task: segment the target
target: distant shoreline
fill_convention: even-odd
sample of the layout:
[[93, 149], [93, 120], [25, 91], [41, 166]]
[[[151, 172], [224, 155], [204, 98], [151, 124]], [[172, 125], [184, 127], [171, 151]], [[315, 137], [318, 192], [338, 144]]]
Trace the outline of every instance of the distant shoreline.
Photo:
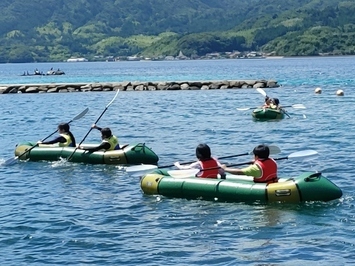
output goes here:
[[57, 64], [68, 63], [72, 64], [81, 63], [103, 63], [107, 62], [107, 63], [130, 62], [162, 62], [185, 61], [203, 61], [226, 60], [245, 60], [252, 59], [250, 60], [263, 59], [261, 60], [268, 59], [286, 59], [319, 58], [342, 58], [355, 57], [355, 55], [316, 55], [312, 56], [268, 56], [253, 58], [210, 58], [196, 59], [180, 60], [182, 59], [166, 60], [162, 59], [162, 60], [121, 60], [114, 61], [106, 60], [95, 60], [68, 62], [67, 60], [59, 61], [54, 61], [32, 62], [10, 63], [0, 63], [4, 65], [9, 64]]

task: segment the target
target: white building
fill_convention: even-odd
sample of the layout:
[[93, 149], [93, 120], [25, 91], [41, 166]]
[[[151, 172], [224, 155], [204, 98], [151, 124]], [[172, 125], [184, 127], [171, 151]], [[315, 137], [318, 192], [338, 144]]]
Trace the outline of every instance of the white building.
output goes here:
[[66, 61], [69, 62], [87, 62], [89, 61], [85, 58], [70, 58]]

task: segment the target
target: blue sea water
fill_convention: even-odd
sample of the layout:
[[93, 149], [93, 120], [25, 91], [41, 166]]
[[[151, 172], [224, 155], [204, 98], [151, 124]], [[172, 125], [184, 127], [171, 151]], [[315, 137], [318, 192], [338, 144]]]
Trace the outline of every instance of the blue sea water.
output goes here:
[[[279, 176], [296, 176], [305, 171], [320, 171], [343, 190], [343, 198], [330, 202], [311, 202], [300, 204], [257, 204], [209, 202], [199, 200], [169, 199], [164, 197], [144, 195], [140, 189], [139, 179], [129, 176], [115, 166], [74, 164], [61, 162], [22, 162], [9, 166], [0, 165], [0, 227], [0, 262], [4, 265], [272, 265], [350, 265], [355, 263], [354, 249], [355, 239], [353, 151], [355, 147], [353, 109], [355, 101], [354, 57], [329, 57], [325, 58], [298, 58], [237, 60], [136, 62], [10, 64], [0, 65], [0, 84], [88, 82], [259, 79], [275, 79], [281, 84], [281, 88], [265, 89], [268, 95], [279, 98], [282, 105], [304, 104], [308, 109], [287, 109], [291, 118], [270, 122], [254, 122], [249, 111], [239, 111], [235, 108], [254, 107], [263, 103], [263, 95], [252, 89], [197, 91], [160, 91], [121, 92], [97, 124], [111, 127], [122, 143], [144, 142], [159, 155], [161, 165], [194, 160], [194, 150], [197, 144], [205, 142], [211, 146], [214, 157], [250, 152], [258, 143], [276, 144], [282, 150], [280, 157], [302, 150], [313, 149], [320, 153], [316, 160], [301, 162], [289, 160], [279, 161]], [[34, 141], [43, 138], [55, 130], [58, 123], [69, 121], [87, 107], [91, 110], [81, 119], [73, 122], [71, 128], [79, 142], [114, 96], [114, 92], [90, 92], [85, 93], [35, 94], [14, 94], [0, 95], [1, 123], [0, 163], [12, 157], [16, 143], [29, 140]], [[64, 70], [67, 75], [59, 76], [27, 77], [19, 76], [25, 71], [32, 71], [36, 68], [45, 72], [51, 68]], [[99, 142], [99, 134], [93, 130], [87, 137], [86, 142]], [[244, 158], [230, 159], [225, 163], [232, 163], [251, 160], [248, 155]], [[316, 87], [321, 87], [323, 91], [319, 96], [313, 92]], [[344, 90], [344, 97], [335, 96], [338, 89]]]

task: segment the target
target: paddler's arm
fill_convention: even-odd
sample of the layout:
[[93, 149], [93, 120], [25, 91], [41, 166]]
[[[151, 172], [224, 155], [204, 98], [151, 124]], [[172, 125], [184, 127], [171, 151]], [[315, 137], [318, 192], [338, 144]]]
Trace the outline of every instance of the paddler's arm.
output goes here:
[[66, 141], [66, 139], [64, 137], [60, 136], [58, 136], [58, 137], [50, 141], [45, 141], [43, 142], [39, 141], [36, 143], [41, 144], [50, 144], [61, 143], [65, 143]]
[[89, 147], [91, 148], [87, 147], [80, 146], [77, 148], [81, 149], [91, 152], [93, 152], [101, 150], [108, 150], [110, 148], [110, 144], [108, 142], [104, 142], [99, 145], [100, 146], [94, 147]]

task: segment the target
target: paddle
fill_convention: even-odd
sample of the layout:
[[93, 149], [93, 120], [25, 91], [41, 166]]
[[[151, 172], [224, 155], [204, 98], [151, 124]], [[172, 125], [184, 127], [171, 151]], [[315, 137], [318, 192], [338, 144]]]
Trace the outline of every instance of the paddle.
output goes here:
[[[118, 89], [115, 95], [111, 101], [107, 104], [104, 110], [95, 122], [94, 124], [97, 124], [98, 122], [104, 114], [110, 105], [113, 103], [117, 96], [119, 92], [119, 90]], [[71, 161], [70, 160], [75, 153], [78, 148], [85, 140], [92, 130], [92, 127], [90, 127], [90, 129], [81, 141], [77, 147], [75, 147], [74, 151], [72, 153], [68, 158], [67, 161]]]
[[[275, 160], [288, 160], [303, 161], [308, 159], [312, 159], [318, 155], [318, 152], [314, 150], [305, 150], [303, 151], [295, 152], [288, 155], [288, 156], [277, 158], [272, 158]], [[237, 166], [249, 164], [253, 164], [254, 163], [253, 161], [249, 161], [249, 162], [240, 163], [228, 165], [228, 167], [233, 166]]]
[[[302, 104], [292, 104], [294, 105], [287, 106], [283, 106], [283, 108], [286, 108], [291, 107], [295, 109], [306, 109], [306, 107]], [[245, 111], [247, 110], [261, 108], [259, 107], [249, 107], [245, 108], [235, 108], [240, 111]]]
[[[162, 168], [169, 168], [174, 166], [174, 164], [162, 166], [151, 165], [147, 165], [141, 164], [143, 165], [137, 165], [129, 167], [128, 167], [124, 170], [131, 175], [142, 175], [155, 169]], [[277, 154], [281, 152], [280, 148], [274, 145], [269, 145], [270, 154]], [[247, 153], [232, 155], [220, 157], [217, 159], [224, 159], [242, 156], [249, 155], [253, 153], [252, 151], [248, 153]], [[195, 161], [185, 162], [179, 164], [190, 164], [195, 162], [196, 160]]]
[[[18, 159], [19, 158], [25, 154], [29, 152], [34, 148], [38, 146], [38, 143], [33, 146], [18, 156], [9, 159], [4, 162], [5, 165], [10, 165], [16, 163]], [[67, 123], [70, 124], [72, 122], [80, 119], [88, 112], [89, 108], [86, 108], [86, 109], [76, 116], [71, 120]], [[59, 130], [57, 130], [55, 131], [40, 141], [42, 142], [44, 141], [56, 133]]]
[[[306, 107], [302, 104], [296, 104], [288, 106], [283, 106], [284, 108], [289, 107], [291, 107], [297, 109], [306, 109]], [[265, 97], [267, 97], [267, 95], [265, 91], [261, 88], [257, 88], [256, 90]], [[252, 107], [250, 108], [237, 108], [237, 110], [243, 111], [247, 110], [261, 108], [259, 107]], [[281, 109], [283, 112], [284, 113], [289, 117], [290, 117], [286, 111]]]
[[[303, 151], [295, 152], [285, 157], [275, 158], [273, 159], [276, 160], [285, 160], [285, 159], [289, 160], [302, 161], [307, 159], [311, 159], [318, 155], [318, 152], [313, 150], [305, 150]], [[172, 170], [168, 171], [168, 174], [176, 178], [185, 178], [195, 176], [198, 172], [202, 171], [199, 169], [189, 169], [185, 170]], [[250, 162], [246, 162], [228, 165], [228, 167], [239, 166], [248, 164], [252, 164], [255, 162], [253, 161], [248, 161]], [[203, 169], [204, 170], [208, 170], [217, 169], [220, 167], [213, 167], [215, 168], [211, 168]]]
[[267, 96], [266, 92], [261, 88], [257, 88], [256, 90], [265, 97]]
[[286, 115], [287, 115], [288, 118], [292, 118], [290, 116], [284, 109], [280, 108], [279, 110]]

